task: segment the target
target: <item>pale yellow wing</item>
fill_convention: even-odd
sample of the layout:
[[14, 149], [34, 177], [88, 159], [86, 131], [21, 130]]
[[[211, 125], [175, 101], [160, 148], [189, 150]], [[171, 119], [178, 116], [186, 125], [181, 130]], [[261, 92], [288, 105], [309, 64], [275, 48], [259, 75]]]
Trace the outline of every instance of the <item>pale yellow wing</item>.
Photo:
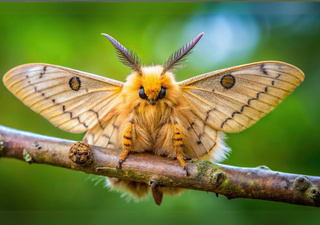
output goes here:
[[117, 98], [122, 89], [123, 83], [118, 81], [87, 73], [59, 66], [47, 64], [35, 63], [18, 66], [12, 69], [5, 74], [3, 78], [4, 85], [18, 98], [26, 105], [36, 112], [43, 116], [56, 126], [66, 131], [76, 133], [80, 133], [89, 130], [97, 124], [103, 128], [103, 119], [114, 107], [117, 102]]
[[192, 105], [195, 106], [193, 112], [197, 117], [203, 121], [203, 126], [209, 126], [214, 129], [226, 132], [239, 132], [249, 127], [255, 123], [262, 117], [269, 112], [276, 106], [298, 86], [304, 80], [304, 75], [302, 71], [296, 67], [286, 63], [274, 61], [263, 61], [234, 67], [212, 72], [194, 77], [179, 83], [182, 88], [183, 92]]
[[83, 139], [83, 141], [89, 143], [87, 144], [95, 145], [112, 149], [121, 149], [121, 144], [122, 142], [120, 137], [119, 139], [119, 129], [121, 122], [119, 120], [117, 115], [113, 115], [110, 119], [106, 120], [102, 125], [102, 127], [98, 124], [91, 129], [87, 132]]

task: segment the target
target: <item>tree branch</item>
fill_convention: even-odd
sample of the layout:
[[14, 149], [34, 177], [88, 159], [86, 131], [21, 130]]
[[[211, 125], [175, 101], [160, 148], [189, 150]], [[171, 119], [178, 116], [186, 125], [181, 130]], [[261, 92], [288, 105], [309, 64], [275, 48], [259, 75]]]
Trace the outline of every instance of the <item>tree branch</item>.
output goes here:
[[320, 207], [320, 177], [291, 174], [273, 171], [266, 167], [262, 166], [255, 168], [243, 168], [211, 163], [207, 161], [188, 161], [189, 174], [188, 178], [178, 161], [165, 157], [161, 157], [146, 153], [142, 154], [130, 154], [123, 164], [120, 170], [116, 170], [121, 151], [92, 146], [92, 163], [86, 166], [72, 162], [68, 156], [70, 148], [75, 141], [59, 139], [21, 131], [5, 127], [0, 125], [0, 156], [14, 158], [32, 163], [39, 163], [52, 165], [80, 171], [90, 174], [93, 174], [114, 177], [148, 183], [153, 186], [155, 181], [162, 186], [183, 188], [217, 193], [225, 196], [229, 199], [238, 198], [246, 198], [267, 200], [309, 206]]

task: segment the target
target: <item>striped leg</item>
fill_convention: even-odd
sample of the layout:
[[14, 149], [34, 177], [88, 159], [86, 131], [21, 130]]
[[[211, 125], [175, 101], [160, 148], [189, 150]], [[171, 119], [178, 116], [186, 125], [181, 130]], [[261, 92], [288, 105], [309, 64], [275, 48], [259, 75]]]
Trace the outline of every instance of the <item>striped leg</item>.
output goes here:
[[175, 151], [176, 157], [173, 158], [178, 160], [180, 160], [179, 161], [184, 169], [186, 170], [186, 174], [188, 177], [188, 168], [186, 165], [184, 160], [190, 160], [191, 158], [184, 157], [182, 153], [183, 153], [183, 148], [184, 144], [183, 141], [183, 137], [181, 133], [179, 127], [179, 125], [175, 120], [174, 125], [174, 131], [173, 144]]
[[129, 121], [125, 129], [122, 142], [123, 143], [122, 146], [125, 151], [121, 156], [119, 160], [119, 162], [116, 168], [118, 170], [121, 166], [122, 162], [124, 162], [128, 155], [131, 149], [132, 145], [132, 127], [133, 121]]

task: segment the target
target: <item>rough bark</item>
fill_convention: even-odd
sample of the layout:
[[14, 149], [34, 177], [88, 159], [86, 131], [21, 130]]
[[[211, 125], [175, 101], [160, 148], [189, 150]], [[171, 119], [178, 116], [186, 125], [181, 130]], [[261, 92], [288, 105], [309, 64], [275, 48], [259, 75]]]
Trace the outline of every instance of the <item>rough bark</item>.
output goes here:
[[103, 175], [111, 177], [115, 177], [147, 183], [154, 187], [156, 185], [171, 187], [176, 187], [211, 192], [225, 196], [229, 199], [238, 198], [246, 198], [267, 200], [309, 206], [320, 207], [320, 177], [291, 174], [273, 171], [265, 166], [261, 166], [254, 168], [246, 168], [236, 167], [219, 164], [213, 164], [207, 161], [199, 161], [193, 160], [186, 162], [189, 169], [189, 176], [187, 176], [178, 161], [165, 157], [161, 157], [150, 154], [130, 154], [117, 172], [116, 168], [121, 151], [92, 146], [92, 163], [86, 166], [72, 162], [68, 156], [70, 148], [76, 141], [59, 139], [21, 131], [5, 127], [0, 125], [0, 156], [14, 158], [32, 163], [39, 163], [52, 165], [80, 171], [90, 174]]

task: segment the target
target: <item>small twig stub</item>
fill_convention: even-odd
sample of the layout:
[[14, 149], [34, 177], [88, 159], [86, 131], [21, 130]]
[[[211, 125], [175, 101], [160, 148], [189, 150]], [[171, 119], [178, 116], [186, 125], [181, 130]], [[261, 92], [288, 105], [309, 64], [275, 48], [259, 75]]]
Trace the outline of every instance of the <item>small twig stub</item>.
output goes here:
[[42, 148], [40, 144], [36, 141], [34, 143], [36, 148], [39, 149], [41, 149]]

